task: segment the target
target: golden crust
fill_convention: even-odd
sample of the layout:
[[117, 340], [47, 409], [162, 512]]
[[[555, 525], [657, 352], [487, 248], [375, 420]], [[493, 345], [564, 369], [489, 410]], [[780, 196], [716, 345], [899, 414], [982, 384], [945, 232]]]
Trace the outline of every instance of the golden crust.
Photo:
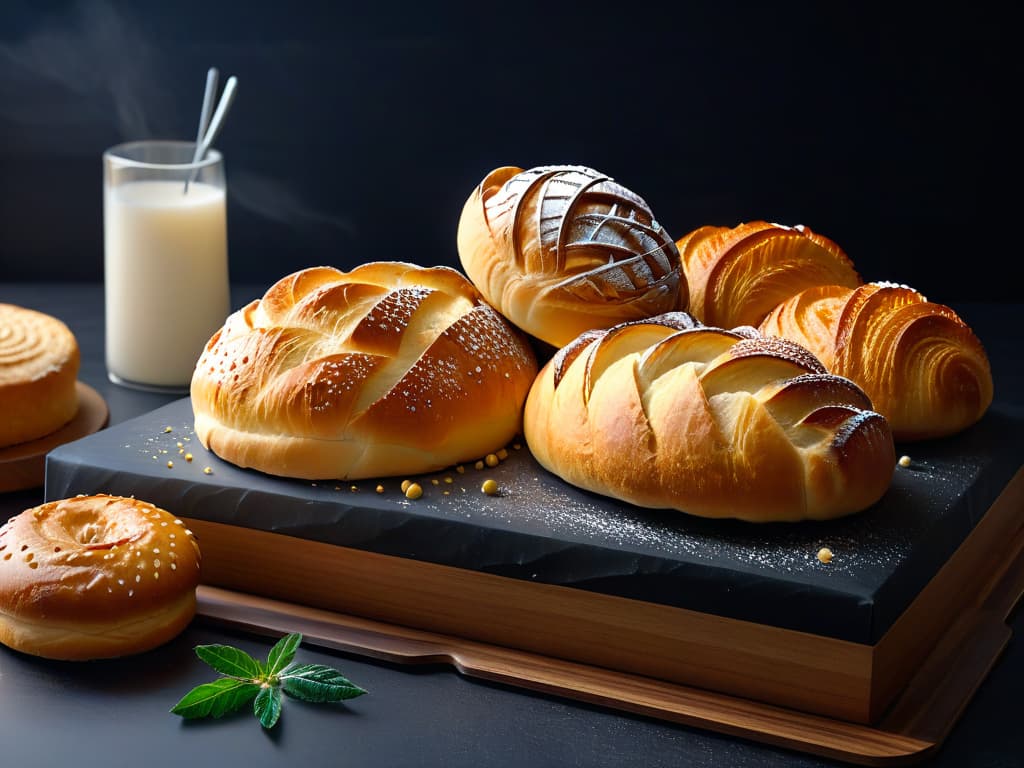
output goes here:
[[430, 471], [479, 457], [508, 443], [521, 429], [522, 406], [538, 365], [525, 338], [488, 305], [464, 275], [446, 267], [424, 268], [402, 262], [372, 262], [347, 273], [328, 267], [308, 268], [280, 279], [261, 299], [234, 313], [211, 339], [198, 362], [191, 387], [196, 433], [204, 446], [231, 463], [276, 475], [308, 479], [355, 479]]
[[61, 659], [83, 659], [125, 655], [155, 647], [177, 634], [195, 614], [195, 590], [200, 578], [200, 553], [197, 541], [183, 523], [167, 511], [137, 499], [100, 494], [53, 501], [22, 512], [0, 528], [0, 642], [27, 653]]
[[545, 365], [528, 396], [523, 429], [531, 452], [544, 467], [571, 484], [644, 507], [674, 509], [702, 517], [731, 517], [758, 522], [833, 518], [863, 510], [878, 501], [890, 485], [895, 462], [893, 439], [885, 418], [870, 410], [869, 398], [851, 381], [828, 373], [806, 350], [780, 339], [767, 339], [749, 331], [657, 323], [653, 320], [626, 323], [568, 346]]
[[0, 414], [0, 447], [37, 439], [54, 432], [72, 419], [79, 408], [76, 385], [80, 364], [80, 353], [76, 338], [63, 322], [47, 314], [10, 304], [0, 304]]
[[756, 326], [778, 304], [807, 287], [829, 284], [857, 287], [862, 281], [845, 252], [833, 241], [803, 226], [790, 227], [763, 221], [752, 221], [733, 227], [704, 226], [689, 233], [677, 241], [683, 270], [690, 290], [689, 311], [704, 324], [728, 328], [744, 325]]
[[831, 372], [852, 379], [868, 393], [876, 410], [887, 416], [897, 441], [910, 441], [954, 435], [977, 422], [989, 408], [993, 397], [993, 383], [990, 365], [983, 345], [967, 324], [951, 308], [931, 302], [909, 286], [875, 282], [852, 289], [831, 285], [807, 289], [780, 304], [760, 325], [764, 333], [789, 339], [812, 350]]
[[466, 200], [458, 225], [457, 242], [462, 267], [489, 303], [525, 332], [557, 348], [589, 329], [606, 328], [623, 321], [648, 317], [686, 305], [688, 293], [680, 268], [678, 250], [642, 198], [595, 170], [579, 166], [543, 166], [527, 170], [515, 167], [499, 167], [486, 176]]

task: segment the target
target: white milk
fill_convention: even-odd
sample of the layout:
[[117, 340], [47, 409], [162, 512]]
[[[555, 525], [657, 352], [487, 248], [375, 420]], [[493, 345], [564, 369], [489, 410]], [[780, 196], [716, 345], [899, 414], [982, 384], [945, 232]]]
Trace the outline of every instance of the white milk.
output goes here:
[[108, 371], [125, 381], [163, 387], [188, 387], [196, 362], [208, 340], [223, 323], [230, 310], [228, 271], [225, 190], [208, 184], [192, 183], [185, 195], [182, 182], [157, 180], [125, 183], [108, 189], [105, 194], [105, 264], [106, 358]]

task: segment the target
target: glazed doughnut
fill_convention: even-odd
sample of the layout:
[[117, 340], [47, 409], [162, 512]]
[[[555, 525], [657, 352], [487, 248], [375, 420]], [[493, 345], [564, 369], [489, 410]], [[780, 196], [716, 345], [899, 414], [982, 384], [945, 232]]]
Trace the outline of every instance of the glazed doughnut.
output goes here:
[[200, 549], [194, 536], [179, 519], [162, 509], [138, 499], [100, 494], [48, 502], [15, 515], [0, 528], [0, 642], [20, 652], [53, 659], [80, 660], [116, 657], [143, 652], [165, 643], [181, 632], [196, 614], [195, 592], [200, 576]]

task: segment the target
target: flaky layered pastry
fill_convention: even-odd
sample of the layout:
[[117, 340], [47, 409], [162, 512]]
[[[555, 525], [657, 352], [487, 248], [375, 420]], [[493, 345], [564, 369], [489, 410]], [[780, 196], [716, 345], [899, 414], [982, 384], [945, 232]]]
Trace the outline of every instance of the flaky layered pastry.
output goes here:
[[609, 330], [588, 332], [560, 350], [544, 367], [531, 390], [525, 408], [524, 431], [531, 452], [546, 469], [578, 487], [644, 507], [672, 509], [700, 516], [762, 522], [833, 518], [864, 510], [880, 499], [890, 485], [895, 463], [893, 439], [887, 421], [872, 409], [868, 396], [850, 380], [830, 374], [808, 351], [783, 339], [761, 337], [752, 327], [729, 330], [700, 326], [686, 313], [671, 313], [652, 319], [621, 324]]
[[0, 447], [38, 439], [54, 432], [72, 419], [78, 411], [77, 379], [80, 365], [80, 351], [76, 338], [67, 326], [56, 317], [15, 305], [0, 303]]
[[594, 169], [580, 166], [542, 166], [528, 170], [506, 166], [490, 172], [473, 191], [464, 206], [458, 226], [457, 241], [462, 268], [486, 299], [519, 328], [557, 348], [584, 332], [685, 307], [688, 294], [675, 243], [656, 220], [644, 199]]
[[689, 233], [676, 242], [690, 294], [688, 311], [703, 323], [728, 328], [744, 325], [757, 326], [772, 309], [784, 300], [808, 287], [831, 284], [855, 287], [863, 283], [851, 261], [837, 243], [802, 226], [790, 227], [762, 221], [753, 221], [733, 227], [704, 226]]
[[952, 308], [927, 301], [923, 295], [908, 286], [876, 281], [856, 288], [828, 285], [806, 289], [781, 304], [766, 317], [760, 327], [764, 333], [792, 340], [813, 352], [831, 372], [852, 379], [869, 394], [875, 409], [887, 417], [897, 441], [910, 441], [952, 435], [977, 422], [987, 410], [993, 398], [993, 382], [989, 361], [981, 341]]
[[259, 299], [230, 316], [207, 345], [196, 366], [191, 385], [196, 434], [205, 446], [230, 463], [276, 475], [308, 479], [354, 479], [430, 471], [480, 457], [501, 447], [520, 431], [523, 403], [538, 366], [528, 341], [487, 304], [463, 274], [446, 267], [423, 268], [402, 262], [372, 262], [346, 273], [330, 267], [307, 268], [280, 279]]

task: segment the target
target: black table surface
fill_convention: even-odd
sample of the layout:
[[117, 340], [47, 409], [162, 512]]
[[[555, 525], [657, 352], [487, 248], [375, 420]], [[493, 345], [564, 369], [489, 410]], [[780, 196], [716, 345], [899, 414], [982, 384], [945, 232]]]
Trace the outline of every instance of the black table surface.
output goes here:
[[[304, 645], [298, 651], [298, 661], [333, 665], [370, 693], [342, 705], [312, 705], [286, 698], [279, 724], [265, 732], [249, 713], [187, 723], [168, 711], [187, 690], [217, 675], [193, 655], [194, 645], [227, 642], [264, 658], [272, 640], [220, 627], [199, 618], [175, 640], [144, 655], [102, 662], [65, 663], [40, 660], [0, 647], [0, 765], [21, 767], [78, 764], [167, 766], [241, 764], [254, 768], [279, 765], [494, 766], [837, 766], [841, 763], [767, 745], [470, 678], [446, 666], [406, 667]], [[1024, 678], [1024, 615], [1018, 610], [1011, 619], [1011, 642], [939, 751], [920, 764], [940, 766], [1024, 766], [1024, 732], [1018, 697]], [[103, 361], [103, 291], [101, 283], [0, 283], [0, 301], [41, 310], [64, 320], [76, 335], [82, 351], [81, 380], [95, 388], [107, 401], [112, 425], [145, 413], [180, 397], [141, 392], [109, 383]], [[1019, 354], [1014, 326], [1024, 306], [1017, 304], [953, 305], [984, 342], [993, 366], [997, 399], [1024, 410], [1024, 361]], [[0, 495], [0, 520], [42, 502], [42, 488]], [[235, 306], [257, 296], [264, 286], [236, 286], [233, 291]]]

